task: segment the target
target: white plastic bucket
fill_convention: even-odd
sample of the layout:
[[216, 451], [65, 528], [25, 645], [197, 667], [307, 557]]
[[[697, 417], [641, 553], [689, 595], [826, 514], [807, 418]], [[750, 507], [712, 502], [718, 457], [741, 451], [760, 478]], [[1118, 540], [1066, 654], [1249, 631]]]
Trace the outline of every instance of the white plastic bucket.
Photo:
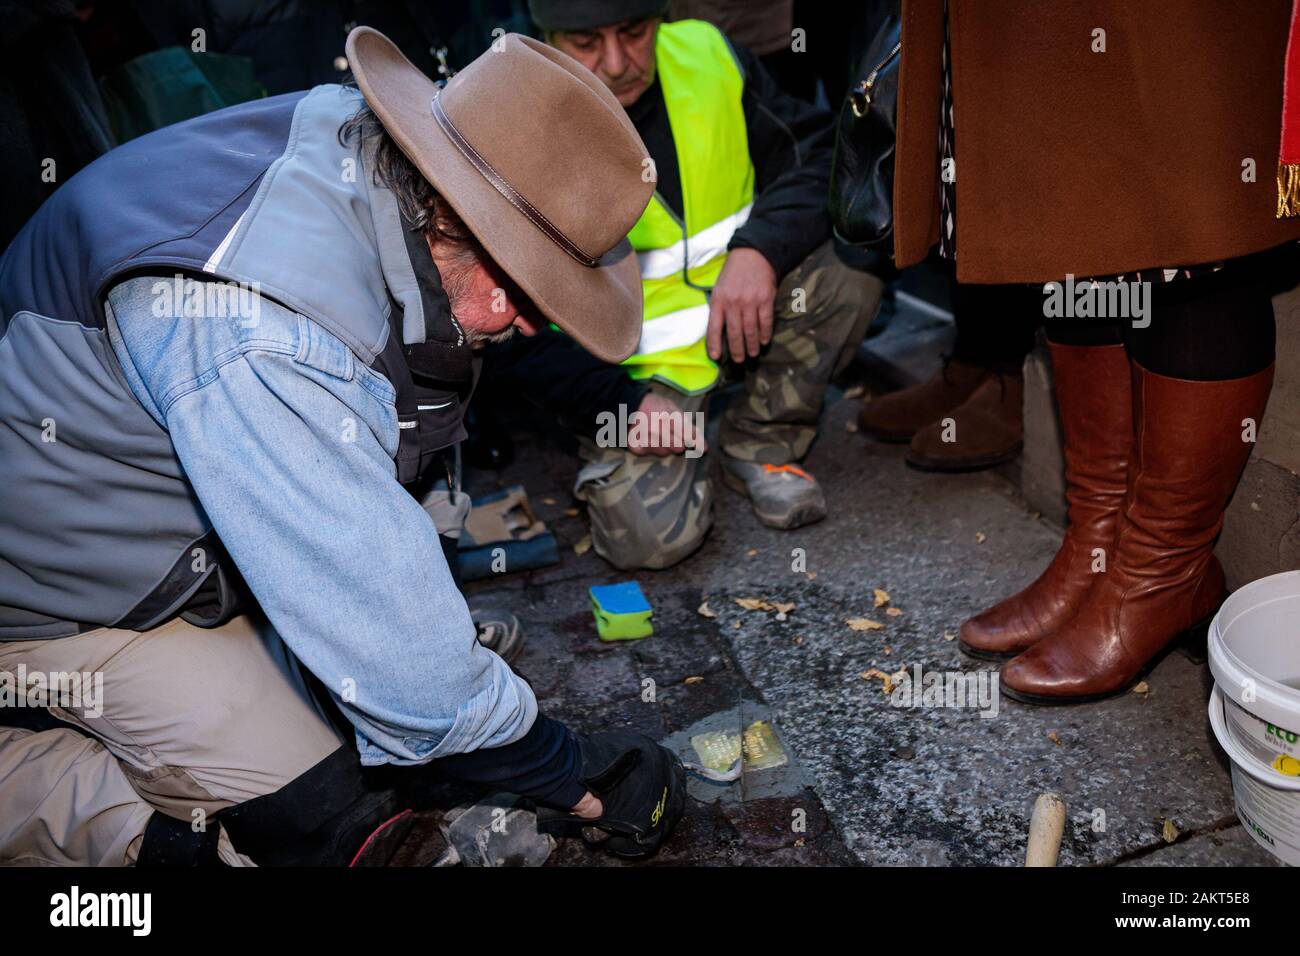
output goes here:
[[1209, 664], [1216, 683], [1209, 704], [1210, 726], [1232, 761], [1232, 779], [1238, 815], [1254, 839], [1285, 862], [1300, 866], [1300, 570], [1263, 578], [1243, 587], [1226, 600], [1209, 630]]
[[1224, 715], [1224, 702], [1217, 684], [1212, 691], [1209, 706], [1209, 718], [1216, 737], [1231, 759], [1231, 775], [1236, 812], [1243, 825], [1255, 841], [1281, 860], [1293, 866], [1300, 866], [1300, 778], [1286, 778], [1259, 764], [1228, 732]]

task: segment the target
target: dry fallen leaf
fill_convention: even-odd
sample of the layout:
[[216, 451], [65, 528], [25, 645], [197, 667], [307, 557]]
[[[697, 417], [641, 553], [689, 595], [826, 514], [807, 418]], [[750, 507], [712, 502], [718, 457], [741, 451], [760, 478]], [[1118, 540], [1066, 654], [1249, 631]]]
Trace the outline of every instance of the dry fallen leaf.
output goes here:
[[879, 608], [886, 605], [890, 602], [891, 598], [887, 591], [880, 588], [874, 588], [874, 607]]
[[884, 625], [870, 618], [846, 618], [846, 623], [853, 631], [865, 631], [882, 629]]
[[796, 636], [793, 640], [795, 645], [801, 645], [804, 641], [804, 636]]
[[983, 543], [986, 539], [986, 535], [982, 532], [977, 532], [975, 537], [977, 543]]
[[891, 606], [891, 607], [886, 608], [885, 612], [887, 616], [895, 617], [900, 616], [904, 613], [902, 610], [896, 607]]
[[733, 622], [733, 629], [739, 629], [741, 626], [741, 621], [737, 620]]
[[809, 571], [805, 573], [808, 580], [815, 580], [817, 577], [817, 572], [813, 571]]
[[1047, 736], [1056, 746], [1061, 746], [1062, 742], [1059, 737], [1056, 731], [1053, 730], [1048, 732]]
[[758, 550], [755, 548], [750, 548], [746, 553], [746, 557], [752, 557], [758, 554]]
[[1139, 681], [1132, 689], [1134, 693], [1144, 695], [1150, 692], [1149, 684], [1145, 681]]
[[702, 683], [704, 681], [704, 677], [700, 676], [690, 676], [684, 679], [684, 684], [691, 685]]
[[744, 609], [754, 611], [775, 611], [777, 620], [782, 621], [786, 620], [788, 614], [794, 610], [796, 606], [794, 602], [772, 602], [759, 598], [738, 598], [734, 601]]
[[586, 553], [592, 547], [592, 539], [590, 535], [585, 535], [574, 544], [573, 549], [574, 553], [580, 556]]
[[1174, 843], [1178, 838], [1181, 833], [1171, 819], [1165, 818], [1163, 822], [1162, 835], [1166, 843]]
[[883, 649], [883, 653], [887, 655], [892, 655], [892, 647], [886, 644]]
[[702, 602], [697, 611], [698, 614], [703, 617], [709, 619], [714, 619], [717, 617], [716, 613], [709, 608], [707, 600]]
[[882, 681], [882, 690], [887, 696], [893, 692], [894, 685], [892, 676], [876, 668], [871, 668], [860, 673], [860, 677], [867, 680], [878, 679]]

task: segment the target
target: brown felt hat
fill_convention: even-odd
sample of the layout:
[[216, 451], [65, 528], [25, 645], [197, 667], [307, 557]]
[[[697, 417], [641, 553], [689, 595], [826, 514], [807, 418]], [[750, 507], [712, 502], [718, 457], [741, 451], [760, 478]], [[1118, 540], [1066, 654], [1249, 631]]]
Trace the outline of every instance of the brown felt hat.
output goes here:
[[347, 38], [346, 55], [361, 91], [391, 137], [453, 208], [496, 262], [547, 317], [601, 359], [618, 363], [635, 351], [642, 327], [642, 294], [637, 259], [625, 237], [648, 204], [655, 187], [647, 150], [616, 98], [594, 75], [566, 54], [519, 34], [506, 34], [441, 88], [409, 62], [386, 36], [368, 27], [356, 27]]

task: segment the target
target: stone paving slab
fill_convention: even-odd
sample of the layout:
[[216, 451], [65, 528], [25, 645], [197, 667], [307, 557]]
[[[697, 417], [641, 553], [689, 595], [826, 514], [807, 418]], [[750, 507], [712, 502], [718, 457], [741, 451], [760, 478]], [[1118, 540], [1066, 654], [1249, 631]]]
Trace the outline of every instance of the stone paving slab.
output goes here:
[[[1226, 759], [1213, 741], [1205, 714], [1209, 671], [1178, 653], [1168, 655], [1148, 678], [1149, 691], [1083, 707], [1036, 708], [993, 696], [980, 707], [898, 706], [865, 671], [895, 672], [903, 667], [991, 678], [990, 665], [963, 657], [952, 639], [963, 619], [1028, 582], [1048, 563], [1059, 542], [1059, 531], [1031, 516], [1012, 487], [995, 474], [935, 475], [907, 469], [900, 448], [867, 442], [851, 430], [857, 400], [836, 400], [808, 463], [826, 489], [832, 517], [815, 527], [782, 533], [760, 526], [741, 497], [719, 486], [716, 527], [698, 554], [670, 571], [620, 574], [593, 555], [572, 552], [587, 530], [569, 491], [577, 464], [541, 435], [521, 434], [518, 460], [496, 480], [526, 483], [535, 508], [559, 538], [563, 560], [558, 566], [470, 586], [475, 599], [499, 602], [522, 616], [530, 642], [517, 668], [531, 680], [546, 711], [584, 730], [626, 725], [665, 739], [736, 707], [764, 706], [800, 770], [802, 794], [689, 803], [688, 818], [655, 863], [816, 865], [820, 863], [1020, 865], [1033, 801], [1040, 792], [1058, 791], [1070, 807], [1061, 865], [1267, 864], [1271, 861], [1235, 823]], [[586, 588], [631, 578], [638, 580], [655, 610], [655, 635], [639, 643], [606, 645], [596, 639]], [[552, 859], [556, 865], [613, 863], [567, 840]], [[782, 622], [770, 611], [745, 611], [735, 599], [754, 597], [797, 604]], [[778, 823], [796, 807], [808, 804], [809, 832], [790, 840]], [[874, 608], [873, 588], [886, 589], [899, 616]], [[862, 616], [880, 621], [880, 630], [852, 631], [845, 621]], [[1165, 819], [1179, 831], [1177, 843], [1165, 843]], [[716, 618], [697, 613], [706, 599]]]
[[1118, 864], [1124, 867], [1214, 866], [1266, 866], [1279, 867], [1285, 865], [1255, 842], [1242, 825], [1233, 817], [1229, 825], [1223, 829], [1195, 835], [1154, 852], [1146, 853]]

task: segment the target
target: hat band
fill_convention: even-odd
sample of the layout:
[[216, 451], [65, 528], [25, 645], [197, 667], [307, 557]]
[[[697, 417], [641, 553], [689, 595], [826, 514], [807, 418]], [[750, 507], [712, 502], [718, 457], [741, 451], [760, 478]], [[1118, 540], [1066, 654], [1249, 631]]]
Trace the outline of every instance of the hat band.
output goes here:
[[521, 212], [546, 236], [570, 256], [585, 266], [596, 267], [600, 259], [587, 255], [507, 181], [464, 137], [445, 113], [438, 94], [431, 101], [432, 113], [439, 126], [461, 153], [488, 182]]

